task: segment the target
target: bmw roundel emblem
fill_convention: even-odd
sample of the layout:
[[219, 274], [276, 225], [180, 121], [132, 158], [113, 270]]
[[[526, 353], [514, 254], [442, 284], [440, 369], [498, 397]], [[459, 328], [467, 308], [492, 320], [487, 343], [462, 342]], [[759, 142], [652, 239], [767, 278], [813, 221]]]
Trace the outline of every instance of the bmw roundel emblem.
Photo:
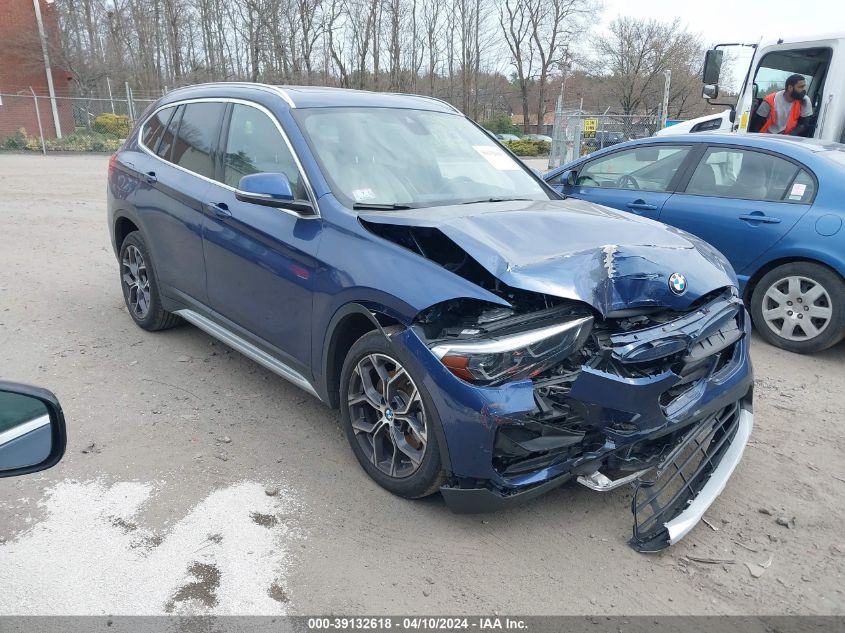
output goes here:
[[685, 276], [681, 273], [675, 272], [669, 277], [668, 284], [672, 292], [677, 295], [681, 295], [685, 293], [687, 289], [687, 281]]

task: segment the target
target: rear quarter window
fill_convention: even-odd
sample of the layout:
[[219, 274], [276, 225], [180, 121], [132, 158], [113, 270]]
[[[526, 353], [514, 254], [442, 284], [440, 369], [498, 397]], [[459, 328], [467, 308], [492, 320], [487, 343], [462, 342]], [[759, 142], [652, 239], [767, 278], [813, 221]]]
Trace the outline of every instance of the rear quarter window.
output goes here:
[[156, 155], [164, 160], [171, 161], [172, 150], [180, 119], [184, 110], [184, 106], [178, 106], [174, 114], [171, 118], [162, 135], [161, 140], [156, 151]]
[[153, 152], [155, 152], [163, 132], [167, 125], [175, 109], [176, 108], [164, 108], [155, 113], [145, 122], [142, 133], [141, 141], [143, 145]]

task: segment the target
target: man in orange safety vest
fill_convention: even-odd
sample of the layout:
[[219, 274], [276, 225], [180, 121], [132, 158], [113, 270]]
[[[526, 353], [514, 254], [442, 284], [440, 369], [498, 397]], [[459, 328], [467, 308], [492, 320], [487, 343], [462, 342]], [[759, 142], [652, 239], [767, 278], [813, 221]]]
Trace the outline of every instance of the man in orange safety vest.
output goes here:
[[804, 77], [794, 73], [786, 79], [784, 90], [767, 95], [758, 106], [749, 126], [749, 132], [755, 132], [801, 136], [809, 136], [809, 120], [813, 113], [812, 103], [806, 93], [806, 82]]

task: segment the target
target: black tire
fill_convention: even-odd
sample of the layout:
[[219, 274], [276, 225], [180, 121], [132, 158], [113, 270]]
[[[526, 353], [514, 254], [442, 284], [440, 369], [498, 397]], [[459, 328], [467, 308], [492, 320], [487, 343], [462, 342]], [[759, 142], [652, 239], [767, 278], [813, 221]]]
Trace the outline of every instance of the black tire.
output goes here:
[[[342, 424], [353, 452], [366, 473], [381, 486], [392, 493], [410, 499], [421, 498], [437, 492], [447, 477], [442, 465], [438, 435], [441, 424], [421, 377], [415, 375], [403, 361], [402, 357], [381, 332], [373, 331], [363, 336], [354, 343], [347, 355], [341, 373], [339, 397]], [[405, 370], [419, 393], [426, 432], [423, 457], [413, 473], [403, 477], [391, 476], [377, 467], [373, 462], [374, 448], [372, 454], [367, 454], [362, 444], [367, 441], [366, 435], [353, 427], [349, 393], [355, 370], [359, 362], [375, 354], [398, 361], [400, 367]], [[410, 432], [406, 432], [405, 437], [413, 437]]]
[[[761, 337], [771, 344], [796, 353], [814, 353], [828, 348], [838, 343], [845, 335], [845, 284], [840, 276], [825, 266], [809, 262], [794, 262], [779, 266], [763, 276], [755, 286], [751, 299], [751, 312], [754, 324]], [[789, 278], [800, 280], [795, 282], [801, 294], [815, 284], [824, 290], [823, 296], [805, 301], [803, 295], [799, 300], [789, 295], [789, 301], [779, 302], [766, 294], [771, 291], [779, 291], [786, 295], [790, 290]], [[774, 330], [792, 318], [797, 325], [793, 333], [794, 340], [784, 336]], [[815, 318], [809, 321], [809, 326], [819, 331], [811, 336], [803, 328], [804, 319], [813, 314], [826, 314], [829, 309], [830, 315], [826, 322]], [[771, 310], [778, 310], [783, 302], [784, 318], [777, 317], [773, 318]], [[769, 317], [768, 322], [764, 310]]]
[[[126, 236], [120, 247], [119, 259], [120, 281], [126, 307], [134, 322], [143, 329], [150, 331], [158, 331], [171, 328], [180, 323], [180, 317], [165, 310], [162, 306], [161, 297], [153, 261], [142, 234], [138, 231], [133, 231]], [[148, 288], [148, 298], [144, 300], [145, 310], [141, 311], [138, 307], [137, 302], [133, 303], [132, 294], [132, 287], [127, 280], [127, 258], [132, 251], [131, 249], [136, 249], [143, 259], [145, 273], [144, 277]]]

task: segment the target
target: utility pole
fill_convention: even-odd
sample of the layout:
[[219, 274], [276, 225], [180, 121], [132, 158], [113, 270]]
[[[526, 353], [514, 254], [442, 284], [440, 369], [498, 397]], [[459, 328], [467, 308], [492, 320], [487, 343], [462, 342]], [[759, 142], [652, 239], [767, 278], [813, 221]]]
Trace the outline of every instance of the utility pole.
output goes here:
[[660, 130], [666, 127], [667, 118], [668, 114], [669, 100], [671, 77], [671, 70], [667, 68], [664, 72], [665, 80], [665, 84], [664, 91], [661, 114], [661, 119]]
[[40, 4], [40, 0], [33, 0], [33, 4], [34, 8], [45, 67], [48, 90], [50, 98], [55, 131], [58, 139], [62, 138], [61, 126], [58, 111], [48, 48], [47, 35], [43, 23]]

